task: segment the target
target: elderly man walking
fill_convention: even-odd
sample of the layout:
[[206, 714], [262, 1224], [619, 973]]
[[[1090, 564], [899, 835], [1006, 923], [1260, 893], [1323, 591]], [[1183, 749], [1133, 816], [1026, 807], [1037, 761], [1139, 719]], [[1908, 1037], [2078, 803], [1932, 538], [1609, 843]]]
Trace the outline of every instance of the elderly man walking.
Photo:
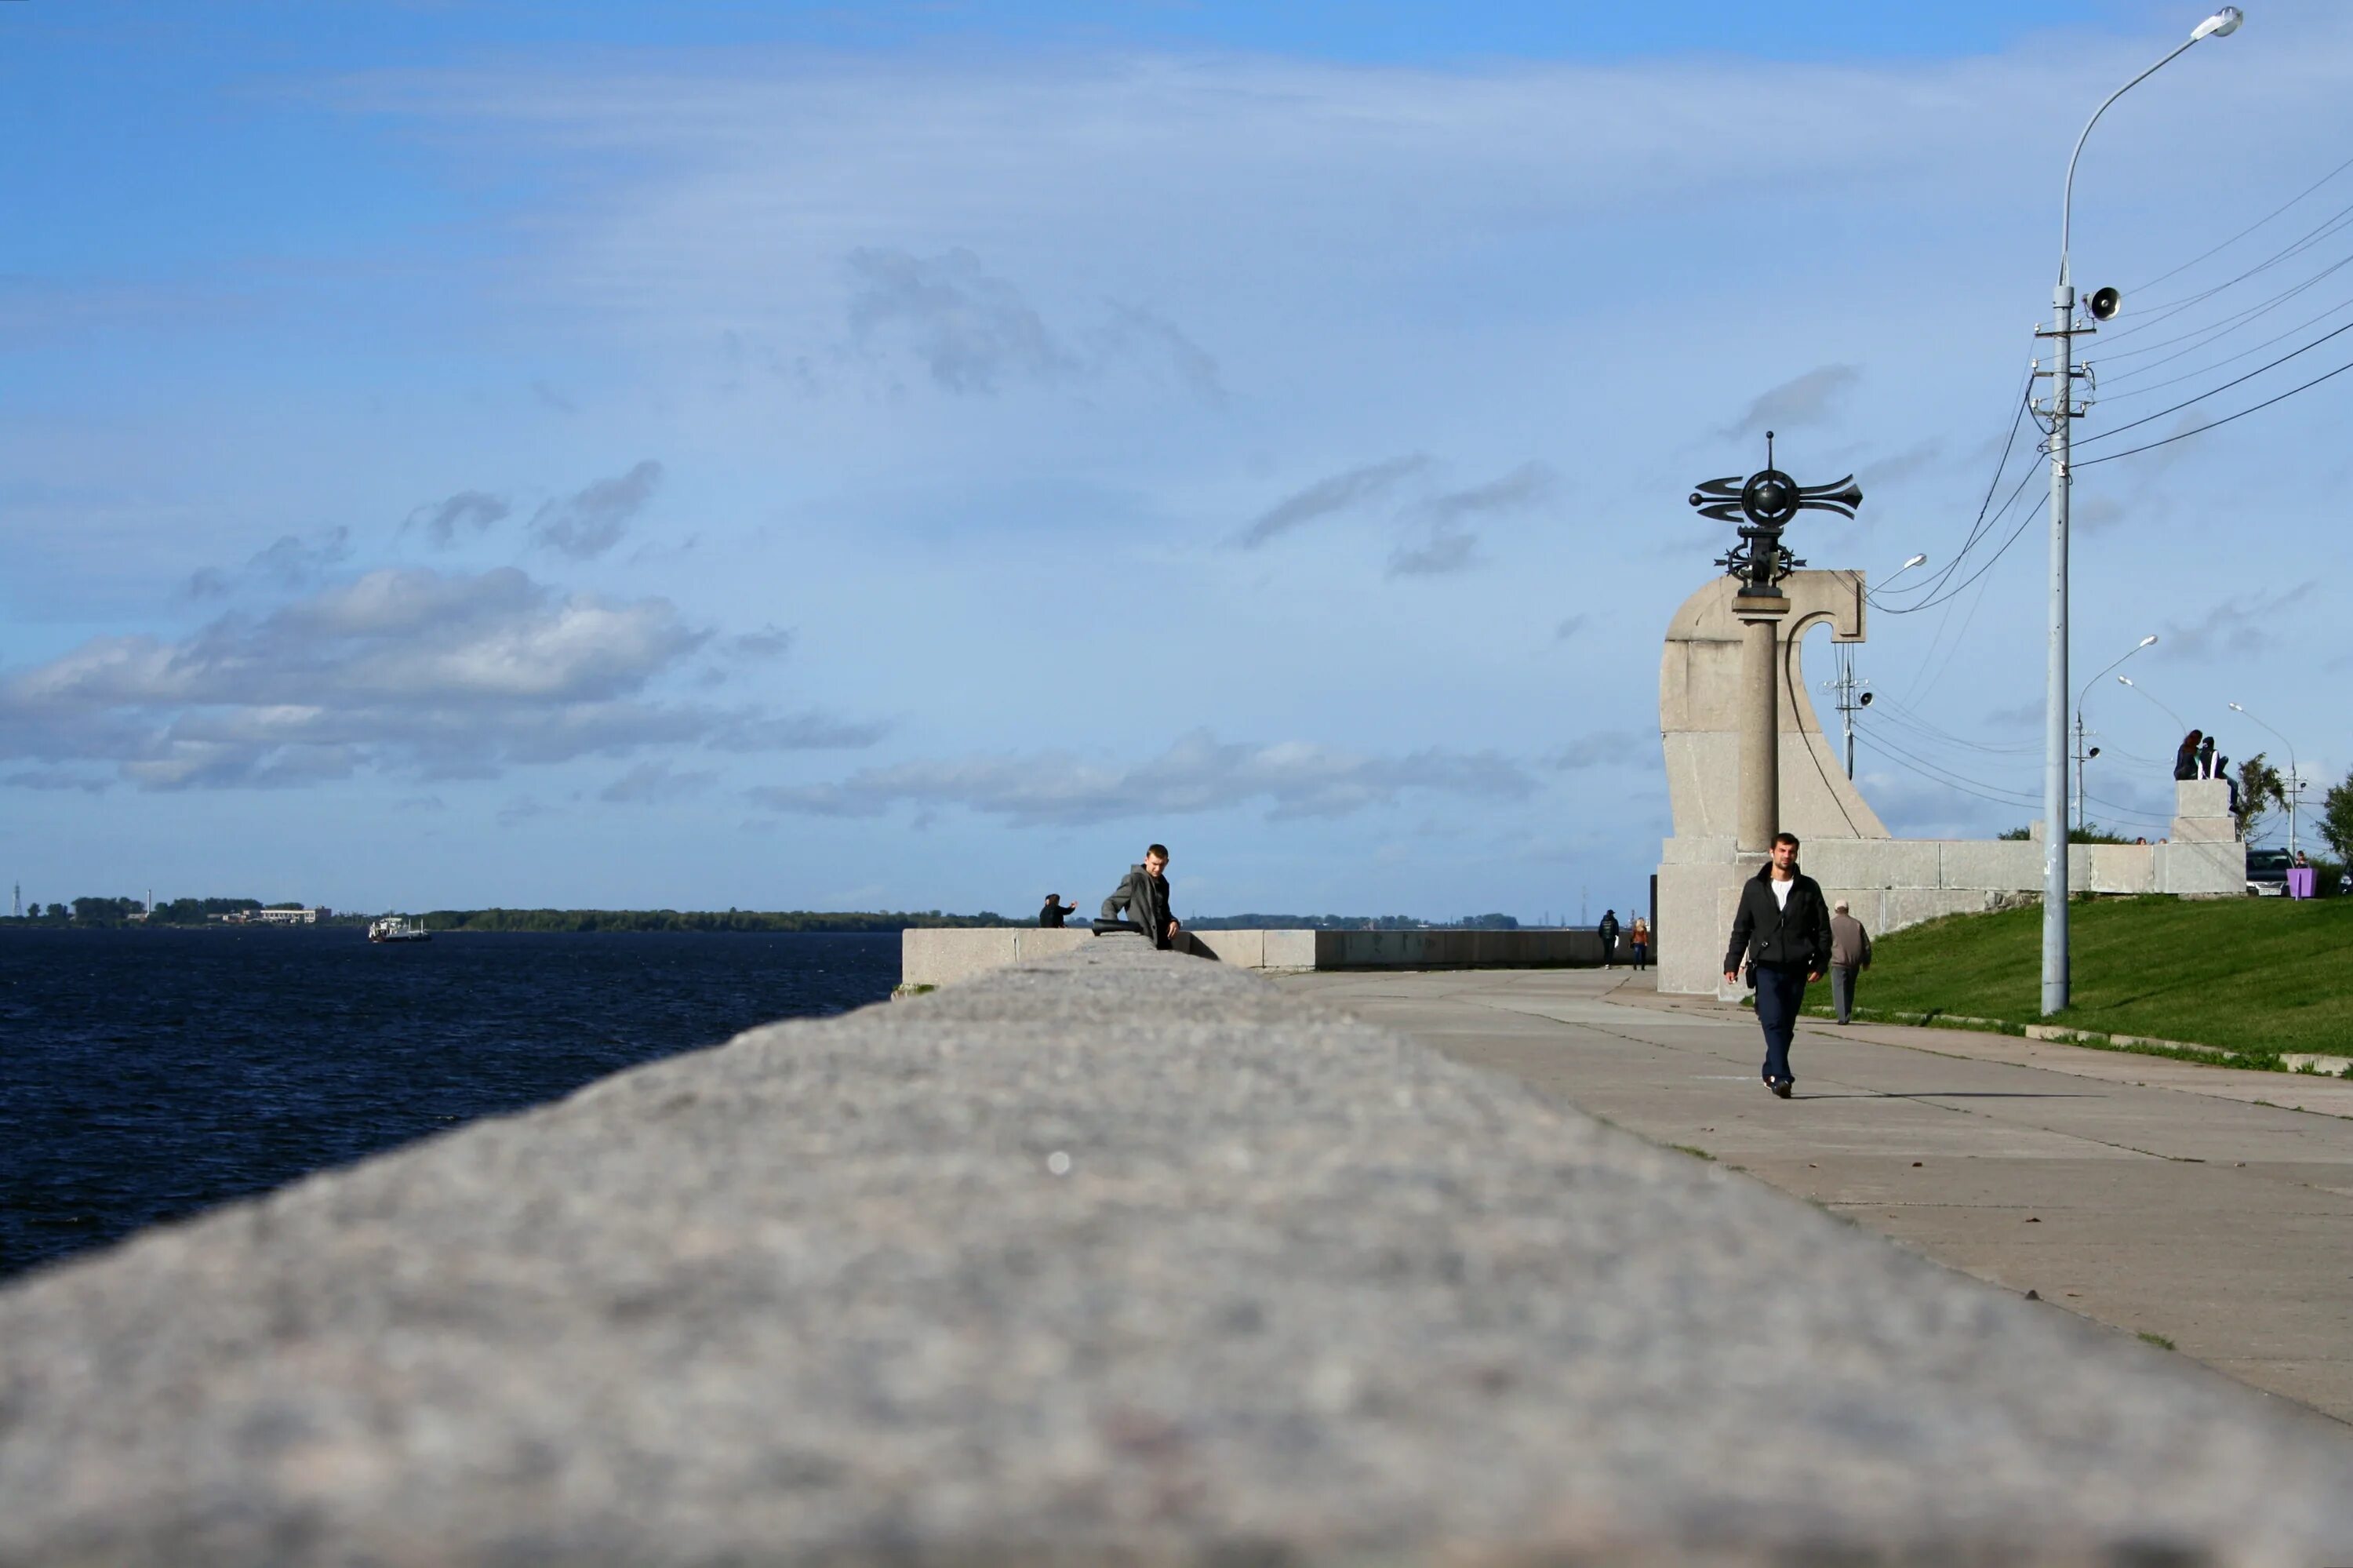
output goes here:
[[1857, 972], [1870, 966], [1873, 945], [1868, 932], [1860, 921], [1852, 916], [1848, 901], [1841, 900], [1835, 904], [1830, 923], [1831, 938], [1830, 974], [1837, 1024], [1850, 1024]]

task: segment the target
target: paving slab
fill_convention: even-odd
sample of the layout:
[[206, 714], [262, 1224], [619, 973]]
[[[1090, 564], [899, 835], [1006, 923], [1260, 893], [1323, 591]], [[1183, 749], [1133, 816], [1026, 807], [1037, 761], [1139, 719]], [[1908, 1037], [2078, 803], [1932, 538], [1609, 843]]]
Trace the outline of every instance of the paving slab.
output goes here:
[[1763, 1047], [1752, 1015], [1704, 1000], [1659, 998], [1642, 975], [1564, 972], [1295, 976], [1282, 984], [1402, 1032], [1662, 1143], [1692, 1149], [1957, 1269], [2126, 1331], [2163, 1336], [2183, 1354], [2342, 1421], [2353, 1419], [2353, 1084], [2325, 1078], [2223, 1068], [1982, 1033], [1806, 1021], [1793, 1049], [1797, 1096], [1778, 1102], [1757, 1083]]
[[[909, 1001], [774, 1027], [139, 1238], [0, 1290], [0, 1565], [854, 1564], [1448, 1564], [2212, 1563], [2260, 1568], [2353, 1559], [2353, 1432], [2196, 1365], [1940, 1268], [1759, 1183], [1609, 1128], [1528, 1087], [1229, 968], [1110, 938]], [[1514, 1029], [1550, 1029], [1552, 1056], [1640, 1050], [1684, 1069], [1713, 1063], [1690, 1044], [1580, 1046], [1570, 1024], [1499, 1012]], [[1887, 1110], [1954, 1121], [1960, 1113], [1893, 1097]], [[1723, 1029], [1682, 1022], [1676, 1041], [1724, 1040]], [[2243, 1350], [2295, 1369], [2294, 1344]]]

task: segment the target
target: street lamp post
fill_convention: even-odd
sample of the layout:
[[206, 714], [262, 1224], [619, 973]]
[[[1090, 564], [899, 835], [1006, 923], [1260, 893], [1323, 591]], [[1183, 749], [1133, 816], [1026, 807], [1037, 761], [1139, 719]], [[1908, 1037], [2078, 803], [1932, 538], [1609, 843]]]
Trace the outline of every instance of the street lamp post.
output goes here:
[[2298, 800], [2303, 787], [2300, 770], [2293, 743], [2283, 734], [2250, 713], [2238, 702], [2231, 702], [2227, 705], [2280, 739], [2289, 750], [2291, 759], [2290, 782], [2286, 796], [2288, 809], [2290, 839], [2289, 849], [2292, 856], [2298, 849], [2296, 825]]
[[2084, 776], [2084, 766], [2090, 756], [2096, 755], [2097, 748], [2086, 749], [2084, 744], [2086, 737], [2084, 715], [2084, 704], [2090, 689], [2103, 677], [2139, 652], [2158, 641], [2157, 634], [2150, 634], [2143, 639], [2131, 650], [2086, 682], [2075, 699], [2074, 737], [2075, 798], [2074, 826], [2079, 829], [2084, 826], [2086, 789]]
[[[2070, 423], [2076, 415], [2073, 391], [2072, 336], [2094, 327], [2073, 322], [2075, 297], [2070, 266], [2073, 183], [2077, 161], [2093, 127], [2117, 99], [2203, 38], [2233, 33], [2244, 19], [2238, 6], [2226, 5], [2198, 26], [2189, 38], [2108, 96], [2090, 118], [2070, 155], [2063, 194], [2062, 245], [2051, 327], [2038, 332], [2054, 344], [2051, 399], [2051, 566], [2044, 797], [2045, 852], [2041, 1004], [2043, 1014], [2056, 1013], [2068, 1004], [2071, 987], [2068, 926], [2067, 735]], [[2118, 296], [2104, 288], [2089, 302], [2094, 320], [2114, 315]]]

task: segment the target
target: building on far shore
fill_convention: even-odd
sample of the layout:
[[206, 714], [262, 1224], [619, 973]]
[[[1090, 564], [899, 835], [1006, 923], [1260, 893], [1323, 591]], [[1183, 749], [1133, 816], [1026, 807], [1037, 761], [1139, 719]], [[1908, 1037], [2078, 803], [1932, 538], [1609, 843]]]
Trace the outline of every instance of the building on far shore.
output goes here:
[[332, 910], [326, 906], [298, 906], [242, 910], [207, 916], [209, 921], [230, 924], [311, 925], [332, 916]]

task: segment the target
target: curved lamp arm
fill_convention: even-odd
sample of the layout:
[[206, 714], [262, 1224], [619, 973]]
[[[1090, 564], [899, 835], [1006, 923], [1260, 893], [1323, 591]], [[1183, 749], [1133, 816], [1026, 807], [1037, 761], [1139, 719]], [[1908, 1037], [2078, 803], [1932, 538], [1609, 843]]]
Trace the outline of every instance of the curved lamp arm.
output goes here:
[[2063, 286], [2071, 281], [2069, 261], [2072, 214], [2072, 189], [2077, 161], [2092, 130], [2111, 105], [2125, 93], [2207, 37], [2226, 37], [2236, 30], [2244, 18], [2239, 7], [2228, 5], [2200, 25], [2189, 38], [2108, 96], [2097, 108], [2079, 135], [2068, 163], [2063, 201], [2063, 235], [2058, 282]]

